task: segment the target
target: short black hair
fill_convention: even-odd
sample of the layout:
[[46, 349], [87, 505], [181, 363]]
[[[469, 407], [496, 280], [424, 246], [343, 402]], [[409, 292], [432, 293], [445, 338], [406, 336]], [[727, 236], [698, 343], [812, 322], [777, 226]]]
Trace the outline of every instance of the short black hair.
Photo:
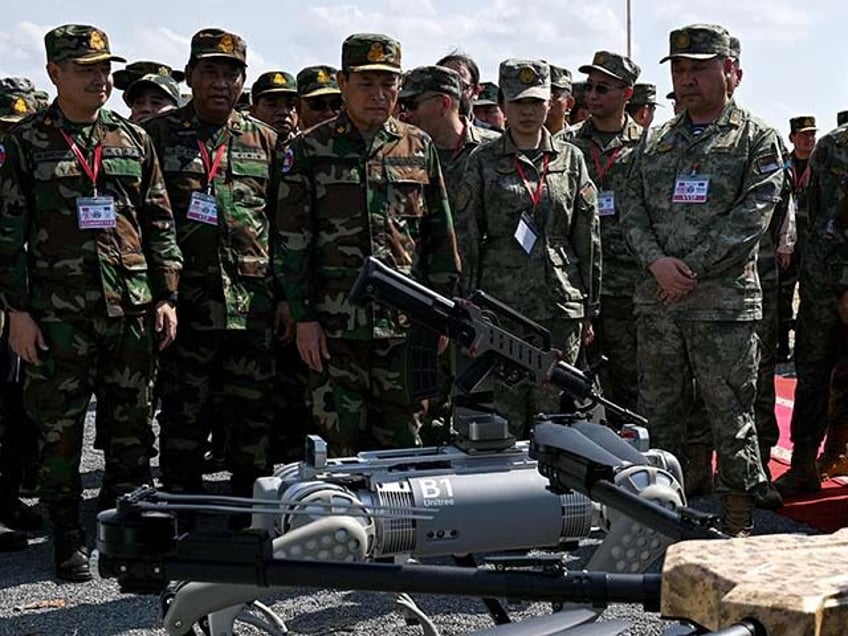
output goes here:
[[458, 63], [466, 68], [471, 76], [472, 84], [476, 86], [480, 83], [480, 73], [479, 68], [475, 61], [466, 53], [458, 49], [454, 49], [435, 63], [439, 66], [444, 66], [452, 62]]

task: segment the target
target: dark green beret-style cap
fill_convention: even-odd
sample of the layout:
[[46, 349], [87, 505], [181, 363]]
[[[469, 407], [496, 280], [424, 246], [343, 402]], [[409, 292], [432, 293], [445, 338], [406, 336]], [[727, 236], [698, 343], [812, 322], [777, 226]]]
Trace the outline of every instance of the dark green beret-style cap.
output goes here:
[[376, 71], [386, 71], [401, 74], [401, 48], [400, 43], [386, 35], [378, 34], [358, 33], [350, 36], [342, 43], [342, 70], [349, 72]]
[[127, 62], [124, 58], [116, 56], [111, 53], [108, 37], [105, 32], [92, 26], [68, 24], [54, 28], [45, 35], [44, 40], [48, 62], [72, 61], [79, 64], [93, 64], [105, 61]]

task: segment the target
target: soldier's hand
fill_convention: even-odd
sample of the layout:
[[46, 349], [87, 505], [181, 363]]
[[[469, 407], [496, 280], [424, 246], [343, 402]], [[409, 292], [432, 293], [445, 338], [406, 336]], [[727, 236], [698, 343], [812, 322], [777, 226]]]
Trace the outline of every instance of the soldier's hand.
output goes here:
[[438, 355], [442, 355], [447, 349], [450, 341], [447, 336], [440, 336], [438, 341], [437, 350]]
[[595, 334], [592, 321], [589, 317], [584, 321], [583, 336], [583, 345], [591, 345], [595, 338]]
[[303, 361], [310, 369], [319, 373], [323, 372], [323, 361], [331, 359], [327, 347], [326, 337], [320, 324], [316, 321], [296, 323], [296, 340], [299, 353]]
[[662, 257], [651, 264], [649, 269], [659, 284], [658, 298], [667, 305], [678, 300], [693, 290], [697, 285], [697, 279], [695, 275], [684, 261], [673, 257]]
[[287, 342], [291, 340], [295, 333], [295, 324], [292, 319], [288, 303], [284, 302], [279, 302], [276, 308], [274, 318], [274, 331], [277, 338], [283, 342]]
[[10, 329], [9, 336], [9, 343], [13, 351], [26, 362], [37, 366], [41, 364], [39, 351], [47, 351], [48, 347], [41, 330], [28, 312], [13, 312], [9, 314]]
[[161, 301], [156, 305], [154, 319], [154, 329], [159, 343], [157, 348], [161, 351], [171, 344], [175, 339], [177, 327], [177, 319], [176, 308], [172, 303], [165, 301]]
[[841, 295], [838, 301], [837, 306], [837, 310], [840, 318], [843, 324], [848, 324], [848, 290]]

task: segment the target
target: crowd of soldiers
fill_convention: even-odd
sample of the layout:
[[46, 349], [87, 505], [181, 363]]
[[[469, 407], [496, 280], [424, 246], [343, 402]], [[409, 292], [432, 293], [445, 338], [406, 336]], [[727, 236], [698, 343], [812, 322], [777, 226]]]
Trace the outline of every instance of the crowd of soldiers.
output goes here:
[[[372, 256], [448, 296], [483, 289], [548, 330], [565, 361], [596, 370], [606, 397], [647, 417], [653, 444], [682, 458], [688, 494], [719, 493], [722, 529], [737, 537], [752, 532], [754, 507], [780, 508], [783, 498], [819, 489], [822, 477], [848, 472], [844, 349], [848, 307], [848, 188], [848, 127], [841, 126], [816, 143], [816, 121], [807, 115], [791, 119], [791, 154], [776, 131], [736, 103], [742, 75], [741, 42], [721, 26], [696, 24], [671, 31], [668, 57], [678, 114], [655, 128], [656, 87], [638, 83], [641, 67], [622, 54], [600, 50], [578, 70], [586, 79], [576, 83], [567, 69], [541, 60], [509, 59], [500, 63], [498, 84], [483, 83], [473, 58], [456, 50], [433, 65], [402, 72], [400, 43], [382, 34], [353, 34], [342, 43], [340, 70], [327, 65], [263, 73], [245, 92], [246, 44], [238, 34], [205, 28], [194, 35], [184, 73], [155, 62], [135, 62], [112, 74], [113, 55], [106, 33], [92, 26], [64, 25], [46, 33], [47, 72], [58, 94], [51, 104], [24, 78], [0, 80], [0, 302], [5, 313], [0, 472], [0, 549], [20, 549], [42, 518], [19, 497], [35, 489], [51, 523], [57, 577], [71, 581], [90, 580], [87, 539], [80, 520], [82, 430], [90, 399], [96, 397], [96, 446], [106, 460], [97, 508], [111, 507], [118, 496], [152, 480], [150, 460], [158, 451], [162, 488], [171, 493], [201, 493], [209, 466], [228, 469], [233, 495], [250, 496], [255, 479], [300, 456], [304, 434], [320, 433], [335, 456], [444, 441], [450, 414], [450, 379], [460, 362], [448, 341], [439, 342], [445, 395], [423, 403], [411, 400], [407, 386], [409, 318], [381, 305], [354, 306], [348, 295], [365, 257]], [[793, 327], [798, 385], [792, 421], [793, 456], [790, 471], [772, 483], [767, 464], [778, 437], [773, 376], [778, 359], [789, 359], [789, 329]], [[497, 382], [493, 403], [516, 437], [527, 437], [534, 415], [561, 408], [553, 387]], [[131, 121], [103, 107], [115, 82], [131, 112]], [[801, 294], [798, 318], [791, 319], [796, 280]], [[250, 523], [241, 515], [229, 519], [234, 530]]]

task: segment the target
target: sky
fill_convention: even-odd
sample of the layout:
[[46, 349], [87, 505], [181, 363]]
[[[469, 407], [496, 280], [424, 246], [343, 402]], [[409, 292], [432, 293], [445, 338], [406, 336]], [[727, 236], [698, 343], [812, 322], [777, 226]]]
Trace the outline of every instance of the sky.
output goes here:
[[[37, 0], [4, 4], [0, 26], [0, 76], [26, 76], [53, 94], [46, 72], [43, 36], [50, 28], [67, 23], [92, 24], [108, 32], [113, 52], [131, 61], [149, 58], [181, 69], [187, 60], [191, 35], [203, 27], [220, 27], [240, 34], [248, 43], [248, 85], [263, 71], [280, 69], [295, 73], [304, 66], [315, 64], [339, 65], [341, 41], [353, 32], [383, 32], [402, 42], [404, 69], [431, 63], [457, 47], [470, 55], [479, 63], [483, 80], [497, 81], [498, 62], [509, 57], [544, 59], [570, 69], [577, 80], [585, 77], [576, 68], [590, 62], [596, 49], [627, 53], [626, 0], [379, 0], [358, 3], [342, 0], [243, 0], [239, 4], [228, 0], [150, 0], [117, 2]], [[658, 109], [658, 122], [671, 115], [670, 105], [662, 99], [671, 88], [668, 64], [660, 65], [658, 60], [667, 53], [670, 30], [695, 22], [721, 24], [741, 39], [744, 78], [736, 99], [787, 137], [790, 116], [814, 114], [822, 133], [836, 126], [836, 112], [848, 108], [848, 73], [842, 63], [848, 44], [843, 25], [848, 23], [848, 3], [832, 0], [632, 0], [632, 58], [642, 69], [640, 81], [655, 83], [664, 109]], [[122, 113], [128, 112], [116, 90], [108, 105]]]

